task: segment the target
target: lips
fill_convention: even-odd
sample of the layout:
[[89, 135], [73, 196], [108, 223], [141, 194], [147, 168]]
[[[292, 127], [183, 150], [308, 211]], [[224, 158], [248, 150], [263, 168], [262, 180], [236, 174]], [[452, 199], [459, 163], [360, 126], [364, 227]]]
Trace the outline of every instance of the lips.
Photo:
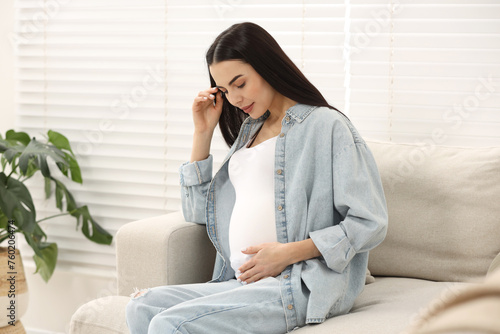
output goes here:
[[254, 104], [253, 102], [251, 105], [244, 107], [240, 108], [246, 113], [250, 113], [253, 108]]

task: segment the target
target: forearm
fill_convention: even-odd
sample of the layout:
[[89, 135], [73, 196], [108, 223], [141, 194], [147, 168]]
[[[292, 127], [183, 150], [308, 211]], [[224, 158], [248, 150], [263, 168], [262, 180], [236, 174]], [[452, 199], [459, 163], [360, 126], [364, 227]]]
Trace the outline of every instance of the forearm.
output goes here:
[[289, 262], [289, 264], [293, 264], [302, 261], [308, 260], [317, 257], [321, 256], [321, 254], [316, 246], [312, 240], [312, 239], [308, 238], [308, 239], [300, 241], [287, 243], [283, 245], [285, 247]]
[[211, 142], [213, 135], [213, 131], [206, 132], [195, 132], [193, 136], [193, 143], [190, 162], [206, 160], [205, 159], [209, 156], [210, 152]]

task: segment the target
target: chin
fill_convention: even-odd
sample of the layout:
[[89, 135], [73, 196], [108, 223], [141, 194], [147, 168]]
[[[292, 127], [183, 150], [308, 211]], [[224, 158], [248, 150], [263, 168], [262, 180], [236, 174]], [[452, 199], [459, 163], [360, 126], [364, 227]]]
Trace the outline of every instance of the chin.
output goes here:
[[253, 109], [249, 115], [252, 119], [257, 119], [261, 117], [263, 115], [264, 115], [267, 110], [262, 111], [261, 109], [261, 111], [257, 110]]

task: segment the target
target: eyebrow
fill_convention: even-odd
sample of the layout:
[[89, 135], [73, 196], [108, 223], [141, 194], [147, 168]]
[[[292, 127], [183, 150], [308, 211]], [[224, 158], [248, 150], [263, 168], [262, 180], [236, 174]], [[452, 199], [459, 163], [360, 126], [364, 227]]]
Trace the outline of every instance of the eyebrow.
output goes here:
[[[231, 86], [236, 80], [242, 76], [244, 75], [242, 74], [238, 74], [240, 75], [236, 75], [228, 84], [228, 86]], [[215, 86], [218, 88], [224, 88], [225, 90], [225, 87], [219, 86]]]
[[240, 77], [244, 75], [242, 74], [238, 74], [240, 75], [235, 76], [229, 83], [228, 85], [230, 86]]

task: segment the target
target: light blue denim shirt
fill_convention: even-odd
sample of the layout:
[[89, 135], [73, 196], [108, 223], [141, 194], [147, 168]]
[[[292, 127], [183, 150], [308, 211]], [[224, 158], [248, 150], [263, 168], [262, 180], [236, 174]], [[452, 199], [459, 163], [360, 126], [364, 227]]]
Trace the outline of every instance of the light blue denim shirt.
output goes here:
[[[279, 242], [284, 243], [298, 241], [311, 238], [322, 256], [288, 266], [278, 277], [280, 284], [288, 330], [297, 326], [297, 312], [305, 312], [306, 323], [320, 323], [332, 316], [347, 313], [364, 286], [369, 250], [381, 243], [386, 234], [388, 220], [385, 198], [377, 166], [369, 149], [350, 121], [339, 113], [328, 108], [297, 104], [287, 110], [282, 122], [282, 129], [277, 138], [275, 153], [275, 209], [277, 236]], [[183, 214], [186, 220], [207, 225], [207, 232], [217, 251], [217, 256], [213, 274], [213, 282], [233, 279], [235, 274], [230, 265], [228, 232], [230, 219], [235, 200], [235, 192], [228, 175], [228, 162], [233, 153], [245, 144], [269, 116], [268, 111], [257, 120], [247, 117], [235, 142], [217, 173], [212, 177], [212, 155], [202, 161], [183, 164], [180, 168], [180, 178]], [[249, 210], [258, 210], [249, 204]]]

